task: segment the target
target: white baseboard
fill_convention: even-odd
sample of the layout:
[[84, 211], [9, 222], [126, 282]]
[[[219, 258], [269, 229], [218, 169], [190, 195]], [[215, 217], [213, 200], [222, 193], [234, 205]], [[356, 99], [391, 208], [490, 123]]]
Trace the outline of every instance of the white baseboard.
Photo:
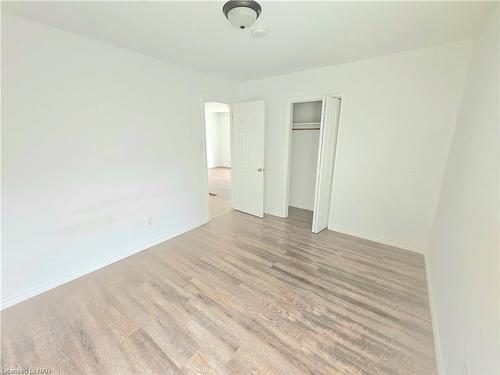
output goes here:
[[439, 335], [438, 325], [433, 293], [432, 282], [427, 256], [424, 255], [425, 261], [426, 276], [427, 282], [427, 286], [430, 308], [434, 342], [436, 362], [437, 364], [437, 374], [445, 374], [442, 360], [442, 356], [441, 345]]
[[4, 309], [33, 297], [54, 288], [97, 270], [137, 253], [177, 236], [196, 228], [206, 223], [208, 221], [204, 220], [203, 221], [188, 225], [176, 231], [167, 234], [149, 242], [140, 247], [125, 251], [113, 256], [105, 258], [98, 262], [62, 276], [41, 285], [35, 288], [30, 289], [11, 297], [2, 300], [0, 310]]
[[424, 255], [426, 252], [422, 249], [416, 248], [410, 245], [404, 244], [381, 238], [379, 238], [363, 234], [354, 232], [349, 230], [345, 230], [341, 228], [335, 227], [330, 227], [329, 225], [328, 229], [333, 231], [371, 241], [390, 246], [397, 247], [401, 249], [406, 250], [420, 254]]

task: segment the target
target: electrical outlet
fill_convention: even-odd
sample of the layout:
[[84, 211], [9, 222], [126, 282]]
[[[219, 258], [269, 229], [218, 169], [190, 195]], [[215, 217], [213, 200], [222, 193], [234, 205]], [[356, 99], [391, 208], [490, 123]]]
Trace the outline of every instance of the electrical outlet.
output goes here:
[[147, 222], [149, 226], [150, 224], [150, 227], [153, 223], [153, 216], [152, 218], [151, 216], [147, 218]]
[[464, 364], [462, 370], [462, 375], [469, 375], [469, 372], [467, 364]]

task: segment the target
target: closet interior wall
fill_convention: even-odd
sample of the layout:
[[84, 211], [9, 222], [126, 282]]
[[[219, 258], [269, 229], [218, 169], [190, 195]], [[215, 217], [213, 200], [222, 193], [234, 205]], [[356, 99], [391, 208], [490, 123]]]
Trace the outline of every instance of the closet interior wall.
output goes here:
[[322, 112], [322, 100], [315, 101], [292, 103], [292, 121], [291, 152], [289, 199], [289, 206], [312, 211], [314, 206], [315, 186], [317, 169], [320, 127]]

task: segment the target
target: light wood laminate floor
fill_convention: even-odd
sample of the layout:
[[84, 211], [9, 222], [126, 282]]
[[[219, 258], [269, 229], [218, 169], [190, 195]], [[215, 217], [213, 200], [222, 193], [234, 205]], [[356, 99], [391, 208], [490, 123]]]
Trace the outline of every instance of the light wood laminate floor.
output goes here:
[[227, 167], [216, 167], [214, 168], [208, 168], [208, 177], [209, 191], [215, 193], [220, 197], [227, 200], [232, 200], [231, 179], [231, 169]]
[[417, 254], [326, 230], [316, 235], [311, 233], [309, 214], [292, 208], [290, 219], [267, 217], [259, 219], [233, 210], [196, 229], [3, 311], [2, 316], [2, 368], [51, 368], [53, 374], [385, 374], [434, 374], [436, 370], [423, 257]]
[[212, 219], [228, 212], [232, 210], [232, 206], [231, 173], [231, 169], [226, 167], [208, 168], [208, 178], [209, 192], [217, 194], [215, 196], [209, 195], [210, 218]]

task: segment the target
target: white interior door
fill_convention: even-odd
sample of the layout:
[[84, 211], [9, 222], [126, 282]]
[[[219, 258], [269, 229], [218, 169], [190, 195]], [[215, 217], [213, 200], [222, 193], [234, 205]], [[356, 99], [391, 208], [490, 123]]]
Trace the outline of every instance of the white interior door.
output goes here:
[[312, 232], [317, 233], [328, 227], [328, 219], [329, 215], [335, 157], [338, 125], [340, 110], [340, 99], [331, 97], [327, 97], [324, 101], [322, 121], [320, 131], [319, 147], [316, 180], [315, 194]]
[[265, 102], [261, 100], [256, 101], [232, 104], [232, 170], [233, 208], [240, 211], [254, 215], [259, 217], [263, 217], [264, 211], [264, 144], [265, 122]]

